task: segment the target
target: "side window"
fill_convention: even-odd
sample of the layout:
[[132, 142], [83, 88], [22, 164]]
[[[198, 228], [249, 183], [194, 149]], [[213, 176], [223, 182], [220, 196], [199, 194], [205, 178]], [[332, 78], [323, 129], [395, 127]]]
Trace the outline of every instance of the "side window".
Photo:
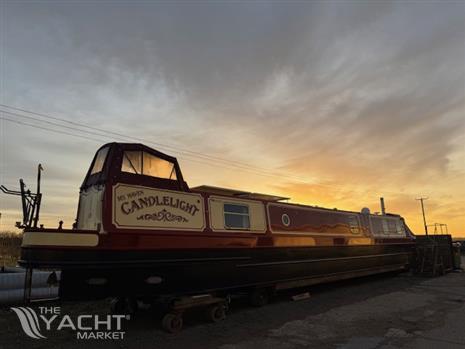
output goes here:
[[249, 208], [247, 205], [237, 204], [232, 204], [224, 203], [224, 217], [225, 227], [228, 229], [250, 229], [250, 225]]
[[123, 155], [123, 159], [121, 171], [136, 174], [142, 174], [142, 152], [138, 151], [125, 151]]
[[106, 147], [98, 151], [96, 158], [91, 171], [90, 174], [92, 175], [101, 172], [103, 168], [106, 157], [110, 148]]
[[357, 217], [358, 216], [352, 215], [348, 217], [349, 225], [352, 234], [358, 234], [361, 232], [359, 224]]
[[388, 221], [386, 219], [382, 219], [382, 226], [383, 228], [382, 233], [385, 235], [389, 235], [389, 230]]
[[145, 152], [137, 151], [124, 151], [121, 171], [136, 174], [146, 175], [148, 176], [176, 180], [177, 178], [174, 164], [170, 162]]
[[403, 225], [400, 220], [397, 220], [396, 222], [397, 234], [405, 235], [405, 231]]
[[391, 219], [391, 220], [388, 221], [389, 233], [390, 234], [397, 234], [397, 232], [396, 221], [395, 221]]

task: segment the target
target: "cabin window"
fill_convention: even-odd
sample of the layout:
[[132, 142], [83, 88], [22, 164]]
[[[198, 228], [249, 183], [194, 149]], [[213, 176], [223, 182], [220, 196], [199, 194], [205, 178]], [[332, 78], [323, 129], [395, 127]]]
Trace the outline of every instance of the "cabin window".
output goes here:
[[144, 152], [143, 155], [143, 174], [145, 175], [162, 178], [176, 180], [176, 174], [174, 164], [168, 161], [159, 158], [148, 153]]
[[142, 174], [142, 152], [138, 151], [125, 151], [123, 155], [123, 159], [121, 171], [131, 173], [138, 174]]
[[140, 151], [125, 151], [123, 155], [123, 159], [121, 171], [136, 174], [140, 174], [155, 177], [176, 180], [177, 178], [174, 164], [170, 162], [155, 156], [149, 153]]
[[249, 208], [247, 205], [237, 204], [232, 204], [224, 203], [224, 215], [225, 227], [228, 229], [250, 229], [250, 225]]
[[97, 154], [92, 168], [90, 174], [91, 175], [101, 172], [103, 168], [106, 157], [108, 153], [109, 148], [107, 147], [100, 149]]

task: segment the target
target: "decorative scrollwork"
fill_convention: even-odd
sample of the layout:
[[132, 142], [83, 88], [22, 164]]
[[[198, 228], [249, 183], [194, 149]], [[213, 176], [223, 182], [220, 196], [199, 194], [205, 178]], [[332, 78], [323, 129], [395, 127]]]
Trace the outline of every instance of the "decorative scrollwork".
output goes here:
[[188, 220], [184, 217], [180, 215], [176, 215], [170, 212], [165, 209], [161, 210], [162, 211], [151, 213], [153, 214], [144, 214], [137, 217], [137, 220], [152, 220], [156, 221], [175, 222], [188, 222]]

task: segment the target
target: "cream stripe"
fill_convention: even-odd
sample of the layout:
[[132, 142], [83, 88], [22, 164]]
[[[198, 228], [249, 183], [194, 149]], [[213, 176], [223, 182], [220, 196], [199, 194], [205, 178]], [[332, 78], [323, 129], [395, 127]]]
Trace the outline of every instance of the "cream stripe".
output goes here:
[[98, 235], [94, 234], [65, 233], [48, 233], [38, 231], [40, 232], [28, 232], [23, 234], [23, 239], [22, 246], [42, 246], [46, 245], [51, 246], [98, 246]]
[[345, 234], [329, 233], [311, 232], [307, 232], [287, 231], [272, 231], [272, 235], [277, 235], [281, 234], [286, 235], [293, 235], [314, 236], [329, 236], [348, 237], [361, 237], [361, 235], [357, 234]]

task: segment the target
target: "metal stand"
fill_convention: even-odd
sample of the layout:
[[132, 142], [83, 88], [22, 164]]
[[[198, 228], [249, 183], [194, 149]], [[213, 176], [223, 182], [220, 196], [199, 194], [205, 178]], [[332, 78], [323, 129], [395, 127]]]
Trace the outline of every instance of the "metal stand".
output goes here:
[[31, 295], [32, 281], [32, 277], [33, 269], [31, 268], [26, 268], [25, 279], [24, 289], [24, 293], [23, 300], [24, 304], [29, 304], [31, 301]]
[[416, 237], [415, 262], [413, 266], [415, 271], [419, 274], [427, 276], [438, 276], [452, 270], [454, 265], [453, 260], [452, 240], [450, 235], [417, 235]]
[[23, 217], [23, 222], [17, 222], [17, 228], [37, 228], [39, 220], [40, 207], [41, 203], [42, 193], [40, 192], [41, 172], [43, 169], [39, 163], [38, 167], [37, 184], [37, 193], [32, 193], [30, 189], [26, 189], [26, 185], [22, 179], [20, 179], [20, 191], [10, 190], [3, 185], [0, 185], [0, 190], [6, 194], [11, 195], [21, 196], [22, 203]]

